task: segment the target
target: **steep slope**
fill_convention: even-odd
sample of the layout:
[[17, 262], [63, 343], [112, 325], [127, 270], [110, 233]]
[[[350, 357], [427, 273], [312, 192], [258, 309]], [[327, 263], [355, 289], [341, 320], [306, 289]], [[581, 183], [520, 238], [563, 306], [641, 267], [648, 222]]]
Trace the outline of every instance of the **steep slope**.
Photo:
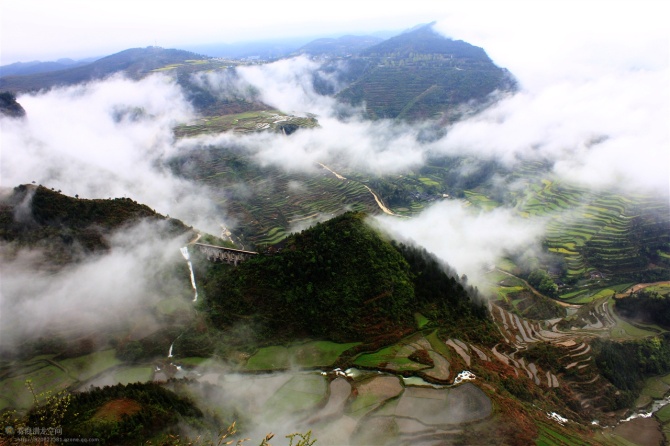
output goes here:
[[497, 90], [509, 90], [514, 88], [514, 81], [507, 71], [494, 65], [483, 49], [471, 45], [465, 42], [448, 39], [440, 35], [432, 29], [432, 25], [427, 25], [382, 42], [361, 52], [360, 59], [354, 62], [354, 71], [361, 71], [360, 77], [337, 95], [340, 100], [356, 105], [365, 104], [368, 115], [373, 118], [404, 118], [408, 119], [431, 118], [445, 112], [454, 112], [456, 107], [469, 101], [485, 102], [489, 94]]
[[447, 274], [444, 265], [422, 261], [422, 255], [410, 252], [407, 247], [396, 247], [365, 223], [365, 214], [349, 212], [290, 237], [278, 248], [273, 248], [235, 268], [216, 266], [209, 269], [204, 287], [211, 318], [218, 327], [226, 327], [243, 320], [255, 326], [259, 338], [275, 341], [279, 338], [290, 339], [312, 336], [341, 341], [360, 341], [373, 342], [383, 339], [395, 339], [410, 332], [414, 325], [413, 316], [416, 311], [422, 310], [432, 319], [460, 326], [473, 318], [486, 326], [486, 311], [470, 295], [457, 280]]
[[[192, 252], [199, 289], [205, 296], [195, 307], [207, 313], [190, 325], [169, 319], [169, 328], [135, 337], [118, 335], [114, 351], [95, 353], [107, 357], [112, 371], [120, 362], [127, 372], [143, 370], [141, 379], [158, 379], [163, 370], [179, 371], [181, 366], [215, 355], [237, 364], [235, 371], [212, 368], [201, 380], [199, 373], [183, 384], [187, 394], [261, 386], [263, 378], [274, 381], [260, 407], [267, 412], [278, 410], [294, 411], [324, 444], [369, 444], [375, 438], [392, 445], [401, 440], [415, 444], [425, 440], [474, 444], [531, 444], [555, 444], [548, 440], [561, 437], [566, 444], [602, 444], [589, 421], [612, 409], [627, 407], [646, 375], [666, 372], [670, 363], [668, 336], [631, 343], [592, 343], [585, 332], [572, 329], [562, 332], [492, 305], [497, 328], [476, 300], [476, 290], [462, 286], [450, 269], [425, 251], [391, 242], [366, 223], [366, 214], [349, 212], [289, 238], [236, 267], [205, 262]], [[67, 237], [83, 244], [92, 232], [102, 237], [91, 249], [104, 249], [104, 232], [143, 218], [165, 220], [146, 207], [128, 199], [90, 200], [71, 198], [38, 186], [19, 186], [3, 199], [0, 216], [2, 238], [27, 245], [36, 240], [68, 248]], [[162, 406], [151, 399], [154, 394], [167, 404], [183, 404], [184, 417], [200, 419], [198, 409], [155, 386], [134, 384], [74, 395], [71, 405], [89, 421], [83, 424], [70, 416], [60, 424], [72, 435], [88, 436], [94, 427], [117, 444], [122, 438], [147, 439], [153, 429], [134, 429], [142, 411], [152, 420]], [[44, 345], [19, 366], [0, 369], [0, 391], [30, 376], [50, 390], [55, 382], [36, 373], [52, 368], [65, 385], [84, 385], [90, 377], [74, 365], [94, 360], [78, 349]], [[257, 375], [258, 371], [284, 370], [291, 367], [323, 370], [319, 373], [288, 375]], [[217, 408], [239, 416], [232, 397], [216, 401]], [[328, 428], [348, 423], [339, 443], [328, 437]], [[360, 372], [329, 372], [334, 367], [356, 367]], [[549, 415], [555, 411], [571, 420], [565, 425]], [[176, 232], [188, 229], [176, 221], [165, 221]], [[622, 367], [634, 355], [640, 370]], [[240, 369], [248, 372], [229, 381], [215, 377], [239, 373]], [[624, 416], [621, 410], [608, 416], [613, 423]], [[37, 354], [62, 354], [48, 362]], [[164, 418], [161, 428], [177, 420]], [[322, 339], [352, 342], [337, 345]], [[12, 403], [18, 391], [11, 387]], [[131, 347], [140, 351], [130, 356]]]

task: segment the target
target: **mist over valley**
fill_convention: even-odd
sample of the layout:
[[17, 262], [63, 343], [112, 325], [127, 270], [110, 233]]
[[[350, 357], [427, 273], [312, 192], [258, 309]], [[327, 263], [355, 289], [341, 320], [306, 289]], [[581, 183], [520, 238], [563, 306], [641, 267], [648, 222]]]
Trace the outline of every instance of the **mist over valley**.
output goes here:
[[448, 17], [387, 33], [314, 33], [315, 39], [233, 45], [185, 43], [181, 48], [137, 47], [86, 60], [4, 65], [0, 74], [1, 187], [0, 194], [0, 413], [3, 418], [2, 442], [58, 443], [65, 437], [94, 440], [103, 444], [209, 444], [246, 438], [261, 444], [611, 444], [666, 444], [670, 417], [664, 408], [670, 383], [670, 197], [669, 106], [667, 44], [655, 19], [643, 27], [637, 13], [631, 15], [627, 36], [616, 32], [619, 16], [605, 16], [599, 36], [588, 41], [590, 22], [574, 18], [572, 34], [561, 41], [529, 24], [546, 45], [538, 50], [528, 33], [523, 40], [507, 28], [458, 7]]

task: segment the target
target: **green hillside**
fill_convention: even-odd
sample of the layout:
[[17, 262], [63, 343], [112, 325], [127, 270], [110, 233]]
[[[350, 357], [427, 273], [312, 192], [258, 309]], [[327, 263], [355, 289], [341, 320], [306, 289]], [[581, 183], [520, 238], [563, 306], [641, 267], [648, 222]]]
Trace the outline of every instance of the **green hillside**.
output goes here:
[[[208, 262], [190, 247], [200, 299], [193, 303], [187, 270], [170, 272], [184, 287], [166, 286], [151, 318], [162, 323], [144, 329], [145, 319], [127, 321], [116, 331], [74, 338], [61, 333], [23, 345], [20, 355], [7, 355], [0, 363], [0, 409], [31, 407], [31, 395], [23, 384], [29, 379], [37, 392], [65, 389], [68, 410], [57, 424], [74, 437], [96, 436], [107, 444], [133, 444], [138, 441], [187, 445], [189, 436], [224, 428], [236, 420], [247, 438], [257, 417], [294, 416], [328, 444], [369, 444], [375, 437], [391, 443], [404, 439], [420, 440], [414, 426], [423, 425], [427, 433], [443, 440], [473, 445], [476, 441], [530, 444], [613, 444], [588, 423], [598, 416], [610, 423], [622, 418], [640, 392], [663, 396], [661, 375], [669, 371], [670, 345], [662, 327], [623, 320], [625, 306], [601, 299], [568, 316], [529, 291], [527, 282], [498, 271], [501, 302], [491, 302], [490, 313], [479, 300], [478, 291], [459, 282], [454, 271], [424, 250], [393, 242], [369, 225], [364, 213], [350, 211], [265, 248], [258, 256], [236, 266]], [[14, 200], [3, 203], [2, 233], [18, 244], [37, 239], [50, 243], [60, 237], [100, 226], [101, 234], [142, 218], [163, 219], [133, 200], [87, 200], [71, 198], [38, 186], [19, 186], [10, 195]], [[19, 429], [31, 423], [49, 404], [15, 415], [5, 411], [3, 419]], [[666, 301], [652, 300], [645, 310], [648, 314], [665, 313]], [[355, 426], [332, 438], [329, 427], [345, 420]], [[554, 410], [571, 420], [564, 426], [546, 418]], [[466, 369], [477, 377], [460, 385], [454, 381]], [[136, 381], [165, 381], [172, 377], [188, 379], [156, 384], [127, 384]], [[254, 389], [252, 402], [237, 394], [244, 389]], [[23, 202], [32, 212], [14, 219]], [[615, 336], [618, 329], [628, 330], [624, 343]], [[333, 367], [350, 368], [345, 379]], [[328, 410], [337, 403], [343, 409], [335, 415]], [[177, 407], [180, 415], [167, 411], [166, 407]], [[173, 221], [173, 231], [186, 229]], [[187, 435], [177, 427], [188, 425]], [[597, 342], [599, 336], [612, 338]]]
[[361, 76], [336, 96], [341, 100], [356, 105], [365, 103], [367, 114], [372, 118], [387, 118], [420, 119], [434, 118], [446, 113], [450, 118], [455, 116], [457, 106], [469, 101], [486, 102], [488, 95], [497, 90], [510, 90], [514, 88], [514, 81], [507, 71], [495, 66], [483, 50], [465, 42], [448, 39], [433, 31], [431, 24], [384, 41], [361, 52], [360, 57], [365, 63]]
[[80, 254], [109, 249], [106, 238], [112, 231], [146, 219], [165, 223], [164, 229], [166, 234], [174, 236], [187, 233], [191, 229], [178, 220], [169, 218], [158, 214], [147, 206], [138, 203], [129, 198], [103, 199], [82, 199], [67, 196], [42, 186], [30, 185], [20, 185], [0, 200], [0, 240], [11, 243], [16, 247], [38, 247], [44, 250], [51, 263], [57, 265], [73, 261]]
[[209, 315], [216, 326], [224, 328], [242, 320], [255, 326], [258, 338], [271, 340], [310, 337], [325, 338], [340, 342], [363, 341], [372, 342], [387, 338], [394, 339], [410, 332], [414, 326], [414, 312], [421, 311], [434, 321], [441, 320], [446, 324], [466, 325], [471, 316], [485, 326], [486, 312], [457, 280], [447, 275], [443, 266], [428, 256], [404, 247], [396, 247], [365, 223], [365, 214], [350, 212], [287, 238], [280, 248], [271, 249], [235, 268], [224, 266], [210, 266], [204, 284]]
[[[274, 166], [259, 166], [248, 154], [233, 148], [218, 147], [189, 153], [170, 161], [175, 172], [209, 186], [220, 206], [237, 219], [247, 223], [235, 234], [250, 246], [277, 243], [295, 228], [351, 209], [371, 213], [381, 212], [373, 193], [395, 214], [415, 216], [432, 203], [455, 198], [487, 211], [500, 206], [514, 207], [521, 218], [548, 218], [543, 247], [547, 256], [524, 273], [542, 267], [560, 285], [560, 294], [571, 300], [580, 299], [590, 290], [583, 285], [596, 286], [614, 285], [639, 281], [651, 282], [670, 278], [670, 209], [666, 200], [655, 196], [597, 191], [555, 180], [545, 164], [525, 162], [512, 171], [493, 161], [475, 160], [465, 157], [448, 157], [432, 158], [421, 169], [380, 176], [375, 176], [344, 166], [333, 166], [339, 177], [324, 168], [313, 173], [288, 172]], [[263, 117], [236, 115], [227, 120], [208, 120], [200, 131], [221, 125], [232, 127], [250, 124], [252, 128]], [[180, 127], [179, 132], [190, 131], [192, 127]], [[500, 187], [501, 182], [515, 187]]]
[[126, 385], [119, 384], [102, 388], [89, 389], [89, 391], [48, 397], [28, 413], [26, 426], [17, 429], [27, 429], [38, 425], [50, 428], [52, 433], [57, 430], [71, 438], [94, 438], [96, 443], [110, 445], [128, 445], [142, 443], [147, 439], [156, 436], [167, 436], [164, 431], [180, 422], [190, 422], [197, 426], [202, 424], [203, 413], [189, 400], [158, 384], [152, 383], [134, 383]]
[[200, 150], [180, 156], [170, 161], [173, 172], [209, 186], [217, 203], [233, 218], [244, 223], [236, 233], [245, 245], [256, 245], [277, 243], [288, 235], [291, 229], [340, 214], [347, 209], [372, 213], [379, 209], [372, 194], [362, 182], [338, 178], [326, 169], [315, 166], [318, 170], [313, 174], [286, 171], [274, 166], [260, 166], [247, 154], [233, 147], [220, 147]]

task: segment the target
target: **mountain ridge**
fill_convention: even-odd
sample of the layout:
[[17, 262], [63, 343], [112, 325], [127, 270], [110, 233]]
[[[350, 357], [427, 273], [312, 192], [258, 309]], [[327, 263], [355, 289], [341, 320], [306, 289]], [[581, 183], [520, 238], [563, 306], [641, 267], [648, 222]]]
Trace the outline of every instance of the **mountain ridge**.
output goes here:
[[446, 38], [434, 31], [431, 25], [426, 25], [386, 40], [361, 52], [360, 57], [366, 64], [358, 66], [359, 77], [337, 94], [336, 98], [355, 105], [364, 104], [368, 116], [374, 119], [385, 118], [414, 120], [441, 117], [446, 117], [451, 121], [459, 116], [458, 106], [468, 103], [478, 103], [480, 107], [491, 102], [490, 95], [497, 91], [514, 91], [517, 83], [508, 71], [495, 65], [482, 49], [461, 41]]
[[109, 246], [106, 238], [112, 232], [143, 220], [161, 221], [166, 223], [165, 232], [174, 236], [187, 233], [193, 230], [178, 220], [167, 217], [157, 213], [146, 205], [140, 204], [128, 198], [102, 199], [87, 199], [63, 195], [59, 191], [51, 190], [41, 185], [26, 184], [17, 186], [9, 193], [0, 199], [0, 240], [14, 244], [17, 249], [40, 246], [46, 250], [45, 257], [56, 267], [78, 260], [81, 255], [108, 250]]
[[0, 90], [7, 90], [13, 92], [23, 92], [47, 89], [59, 86], [66, 86], [101, 79], [122, 71], [130, 77], [135, 79], [152, 71], [171, 64], [182, 63], [188, 60], [209, 59], [208, 57], [187, 51], [175, 49], [167, 49], [152, 46], [144, 48], [131, 48], [96, 60], [86, 65], [50, 72], [18, 76], [8, 76], [0, 78]]
[[3, 77], [15, 75], [26, 75], [56, 71], [67, 69], [89, 64], [99, 59], [95, 57], [76, 60], [66, 58], [62, 58], [55, 61], [41, 61], [37, 60], [28, 62], [17, 62], [10, 64], [0, 66], [0, 77]]
[[336, 38], [322, 38], [314, 40], [299, 48], [296, 52], [300, 54], [307, 54], [315, 56], [342, 56], [360, 53], [368, 48], [385, 40], [378, 37], [369, 36], [346, 35]]

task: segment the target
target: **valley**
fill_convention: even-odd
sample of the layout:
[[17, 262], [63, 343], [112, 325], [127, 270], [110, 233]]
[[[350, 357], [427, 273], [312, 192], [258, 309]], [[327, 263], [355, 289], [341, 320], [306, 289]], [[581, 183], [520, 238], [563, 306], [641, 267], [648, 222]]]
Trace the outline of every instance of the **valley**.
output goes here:
[[68, 68], [0, 78], [3, 142], [12, 148], [4, 153], [0, 197], [0, 259], [3, 270], [0, 335], [0, 416], [5, 427], [0, 444], [56, 444], [61, 436], [106, 444], [205, 445], [238, 442], [338, 445], [534, 444], [539, 445], [658, 445], [670, 443], [670, 200], [655, 182], [659, 170], [649, 162], [649, 173], [634, 170], [630, 135], [574, 123], [561, 117], [536, 130], [532, 99], [531, 88], [494, 62], [482, 48], [444, 36], [433, 22], [384, 39], [367, 36], [317, 40], [277, 60], [217, 58], [158, 46], [131, 49]]
[[[617, 444], [633, 440], [619, 424], [631, 412], [615, 396], [621, 392], [602, 374], [594, 339], [637, 341], [664, 339], [664, 327], [627, 320], [619, 315], [613, 305], [617, 288], [619, 298], [647, 289], [664, 291], [668, 283], [624, 284], [593, 292], [589, 302], [579, 304], [556, 302], [531, 287], [526, 280], [502, 269], [512, 270], [510, 260], [489, 273], [490, 290], [499, 297], [488, 302], [489, 328], [474, 319], [461, 319], [445, 325], [446, 313], [414, 312], [410, 321], [380, 338], [378, 334], [354, 335], [361, 340], [347, 343], [320, 340], [334, 337], [334, 328], [313, 340], [272, 342], [271, 338], [250, 340], [239, 329], [219, 331], [233, 320], [256, 324], [231, 300], [222, 307], [234, 312], [233, 317], [203, 326], [205, 315], [220, 312], [212, 307], [214, 289], [230, 289], [230, 285], [208, 286], [212, 272], [236, 273], [241, 266], [210, 263], [199, 252], [191, 235], [191, 243], [174, 253], [183, 277], [181, 291], [169, 299], [163, 297], [149, 313], [170, 322], [165, 328], [141, 329], [142, 319], [135, 318], [125, 331], [89, 333], [75, 341], [65, 332], [53, 334], [41, 344], [28, 344], [21, 355], [2, 364], [2, 407], [26, 410], [34, 403], [25, 382], [30, 382], [36, 393], [61, 390], [82, 391], [95, 387], [126, 385], [136, 382], [169, 382], [179, 378], [179, 393], [197, 401], [201, 410], [217, 412], [219, 423], [233, 423], [249, 435], [262, 436], [264, 428], [283, 435], [308, 430], [324, 444], [368, 444], [372, 438], [393, 442], [463, 441], [507, 435], [521, 442], [539, 438], [542, 444]], [[663, 376], [646, 382], [634, 407], [643, 408], [666, 392]], [[665, 422], [660, 414], [644, 426], [652, 432]], [[288, 316], [278, 312], [276, 304], [272, 310], [283, 323], [273, 330], [285, 331]], [[205, 301], [193, 299], [191, 284]], [[299, 255], [309, 258], [309, 251], [302, 247]], [[272, 426], [289, 425], [285, 433]], [[337, 240], [334, 232], [324, 240]], [[283, 244], [281, 249], [291, 251], [290, 245]], [[220, 406], [221, 398], [231, 402]], [[294, 309], [299, 314], [310, 311]]]

